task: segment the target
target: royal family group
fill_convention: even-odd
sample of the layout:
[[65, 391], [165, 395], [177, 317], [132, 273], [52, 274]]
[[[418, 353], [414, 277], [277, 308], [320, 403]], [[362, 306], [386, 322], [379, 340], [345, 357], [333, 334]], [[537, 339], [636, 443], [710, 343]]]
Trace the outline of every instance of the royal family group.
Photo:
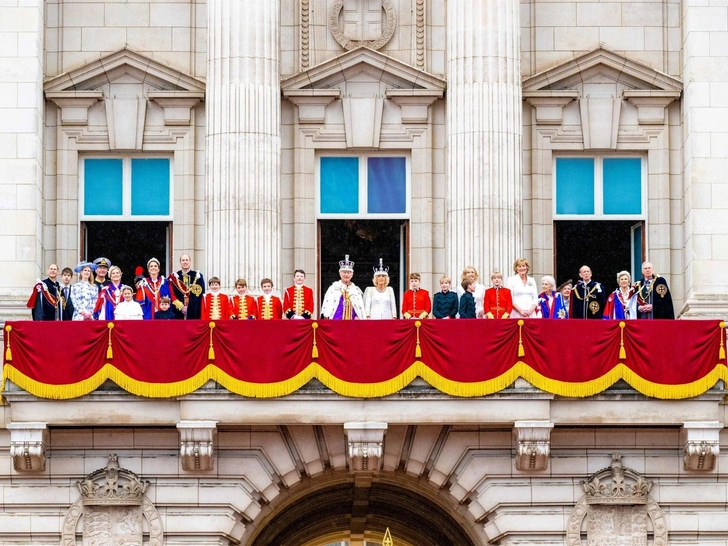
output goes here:
[[[588, 265], [581, 266], [576, 284], [570, 279], [558, 285], [553, 276], [543, 276], [539, 285], [529, 274], [530, 263], [522, 257], [513, 263], [513, 275], [506, 278], [497, 270], [490, 275], [490, 288], [480, 283], [477, 270], [471, 266], [465, 267], [456, 288], [448, 276], [439, 278], [440, 291], [431, 298], [430, 293], [420, 286], [421, 278], [418, 273], [409, 273], [409, 289], [403, 294], [401, 307], [397, 306], [394, 290], [389, 285], [389, 270], [382, 260], [373, 269], [372, 285], [363, 291], [352, 282], [355, 264], [347, 255], [339, 264], [339, 278], [327, 290], [321, 306], [320, 318], [340, 320], [369, 319], [497, 319], [521, 318], [564, 319], [674, 319], [674, 311], [670, 291], [665, 278], [656, 274], [651, 263], [642, 263], [642, 278], [634, 283], [628, 271], [617, 272], [618, 288], [608, 295], [601, 283], [592, 279], [592, 272]], [[32, 320], [162, 320], [173, 319], [233, 320], [314, 319], [314, 301], [312, 289], [305, 285], [306, 277], [304, 270], [295, 270], [292, 286], [284, 290], [281, 297], [274, 294], [272, 279], [264, 278], [260, 283], [262, 294], [255, 297], [249, 294], [246, 279], [235, 280], [235, 292], [231, 295], [221, 293], [221, 280], [215, 276], [205, 280], [201, 272], [193, 270], [190, 257], [183, 254], [180, 259], [180, 270], [166, 277], [160, 274], [160, 262], [154, 257], [147, 262], [147, 276], [140, 266], [135, 273], [134, 286], [121, 284], [122, 270], [105, 257], [60, 271], [56, 264], [49, 265], [47, 278], [37, 281], [27, 305], [32, 311]], [[78, 275], [77, 282], [72, 283], [74, 271]]]

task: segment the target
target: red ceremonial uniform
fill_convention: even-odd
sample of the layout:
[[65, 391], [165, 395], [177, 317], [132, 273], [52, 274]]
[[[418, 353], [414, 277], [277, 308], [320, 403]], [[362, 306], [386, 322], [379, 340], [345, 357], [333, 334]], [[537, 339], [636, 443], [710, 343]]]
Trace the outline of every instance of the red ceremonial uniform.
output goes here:
[[309, 319], [313, 317], [314, 302], [312, 289], [306, 286], [296, 286], [294, 285], [286, 289], [284, 293], [283, 306], [286, 317], [290, 319], [294, 316], [300, 316]]
[[414, 317], [422, 319], [427, 318], [431, 311], [431, 300], [428, 291], [424, 289], [419, 289], [417, 290], [408, 290], [404, 293], [402, 305], [402, 314], [407, 319]]
[[255, 298], [246, 294], [242, 296], [236, 294], [232, 297], [231, 308], [230, 307], [231, 318], [242, 320], [256, 319], [258, 314], [258, 310]]
[[231, 314], [231, 306], [229, 297], [226, 294], [209, 292], [204, 295], [202, 306], [202, 314], [201, 318], [204, 320], [227, 320]]
[[508, 318], [512, 312], [513, 307], [511, 291], [507, 288], [502, 287], [500, 288], [490, 288], [485, 291], [484, 300], [484, 314], [489, 318]]
[[258, 319], [263, 320], [277, 320], [282, 319], [283, 311], [281, 300], [276, 296], [271, 295], [268, 300], [263, 296], [258, 296], [257, 300], [258, 310]]

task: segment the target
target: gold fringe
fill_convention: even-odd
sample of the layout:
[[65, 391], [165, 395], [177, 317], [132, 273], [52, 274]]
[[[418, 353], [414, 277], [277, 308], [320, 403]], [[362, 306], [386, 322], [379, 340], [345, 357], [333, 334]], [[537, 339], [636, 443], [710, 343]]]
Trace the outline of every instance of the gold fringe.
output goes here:
[[319, 356], [317, 345], [316, 335], [316, 331], [318, 327], [317, 321], [316, 323], [315, 320], [312, 324], [313, 334], [312, 358], [318, 358]]
[[10, 342], [12, 327], [11, 325], [6, 325], [5, 327], [7, 342], [5, 354], [5, 362], [12, 362], [12, 354]]
[[522, 328], [525, 322], [521, 319], [518, 320], [519, 332], [519, 338], [518, 357], [522, 357], [525, 356], [525, 352], [522, 341]]
[[213, 345], [213, 331], [215, 327], [215, 323], [210, 321], [209, 326], [209, 341], [208, 360], [214, 361], [215, 359], [215, 353]]
[[724, 343], [724, 339], [726, 323], [722, 320], [719, 324], [720, 345], [719, 352], [719, 360], [726, 360], [726, 353]]
[[421, 348], [420, 343], [420, 332], [421, 322], [422, 321], [419, 320], [415, 321], [416, 333], [416, 341], [415, 358], [421, 358], [422, 356]]
[[113, 359], [112, 338], [111, 333], [114, 327], [114, 323], [113, 322], [109, 322], [107, 323], [108, 333], [108, 342], [106, 358], [109, 359]]
[[620, 342], [619, 359], [622, 360], [626, 359], [626, 352], [624, 344], [624, 329], [626, 325], [624, 321], [620, 321], [619, 325], [620, 327]]

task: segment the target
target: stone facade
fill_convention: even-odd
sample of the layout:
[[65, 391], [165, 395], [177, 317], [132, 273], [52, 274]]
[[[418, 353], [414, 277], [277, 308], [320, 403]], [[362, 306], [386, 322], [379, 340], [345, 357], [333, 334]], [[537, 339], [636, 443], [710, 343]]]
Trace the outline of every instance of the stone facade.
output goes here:
[[[644, 256], [669, 280], [677, 312], [684, 317], [723, 317], [728, 308], [727, 128], [728, 7], [720, 0], [595, 1], [503, 0], [313, 0], [105, 1], [0, 0], [0, 268], [0, 321], [26, 317], [28, 289], [50, 264], [75, 265], [84, 254], [81, 205], [84, 157], [170, 158], [170, 259], [189, 253], [196, 269], [222, 277], [226, 289], [242, 274], [253, 287], [264, 276], [283, 286], [297, 267], [307, 270], [311, 287], [319, 281], [319, 157], [399, 154], [408, 160], [405, 262], [429, 290], [443, 273], [457, 279], [463, 266], [508, 272], [515, 257], [527, 256], [537, 277], [555, 268], [555, 162], [559, 157], [640, 157], [642, 162]], [[397, 546], [619, 544], [728, 546], [728, 458], [723, 385], [693, 400], [655, 401], [619, 387], [584, 401], [546, 395], [519, 382], [502, 393], [482, 399], [453, 399], [417, 383], [385, 400], [351, 400], [312, 385], [283, 400], [244, 400], [211, 386], [177, 400], [141, 400], [109, 387], [76, 401], [37, 400], [11, 386], [0, 408], [0, 545], [109, 544], [128, 522], [134, 529], [122, 542], [254, 546], [380, 543], [388, 526]], [[113, 505], [86, 511], [78, 481], [110, 468], [113, 452], [128, 481], [149, 481], [134, 510]], [[647, 495], [613, 505], [592, 503], [581, 481], [604, 478], [616, 452], [629, 470], [627, 484], [652, 482]], [[104, 539], [93, 543], [89, 529], [100, 527]]]

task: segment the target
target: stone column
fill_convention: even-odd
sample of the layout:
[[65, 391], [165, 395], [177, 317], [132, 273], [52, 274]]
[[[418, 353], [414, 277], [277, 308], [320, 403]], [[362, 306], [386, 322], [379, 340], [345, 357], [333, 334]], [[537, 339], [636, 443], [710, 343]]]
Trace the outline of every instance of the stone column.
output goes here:
[[688, 317], [724, 317], [728, 309], [728, 183], [726, 177], [728, 141], [728, 102], [725, 95], [728, 90], [728, 8], [724, 2], [685, 0], [682, 4], [683, 60], [682, 79], [685, 83], [682, 109], [684, 186], [681, 190], [684, 224], [682, 263], [673, 264], [673, 270], [683, 266], [686, 302], [682, 309], [674, 309]]
[[269, 277], [279, 286], [280, 226], [280, 169], [279, 0], [257, 0], [253, 2], [234, 0], [209, 0], [207, 4], [208, 14], [208, 27], [206, 174], [206, 233], [207, 253], [206, 276], [220, 276], [223, 287], [232, 287], [237, 277], [244, 276], [253, 290], [262, 278]]
[[521, 147], [522, 143], [519, 16], [520, 4], [517, 0], [449, 0], [447, 17], [447, 135], [448, 157], [446, 205], [446, 266], [456, 282], [465, 265], [473, 265], [479, 270], [481, 281], [487, 285], [490, 271], [497, 268], [509, 275], [512, 262], [522, 253], [522, 227]]
[[28, 289], [37, 277], [44, 276], [49, 264], [55, 261], [54, 207], [55, 189], [52, 184], [44, 185], [44, 133], [45, 101], [43, 95], [43, 87], [45, 64], [44, 32], [45, 0], [28, 0], [21, 2], [1, 2], [0, 7], [0, 202], [0, 263], [3, 273], [0, 283], [0, 313], [3, 321], [30, 317], [25, 306], [29, 293]]

